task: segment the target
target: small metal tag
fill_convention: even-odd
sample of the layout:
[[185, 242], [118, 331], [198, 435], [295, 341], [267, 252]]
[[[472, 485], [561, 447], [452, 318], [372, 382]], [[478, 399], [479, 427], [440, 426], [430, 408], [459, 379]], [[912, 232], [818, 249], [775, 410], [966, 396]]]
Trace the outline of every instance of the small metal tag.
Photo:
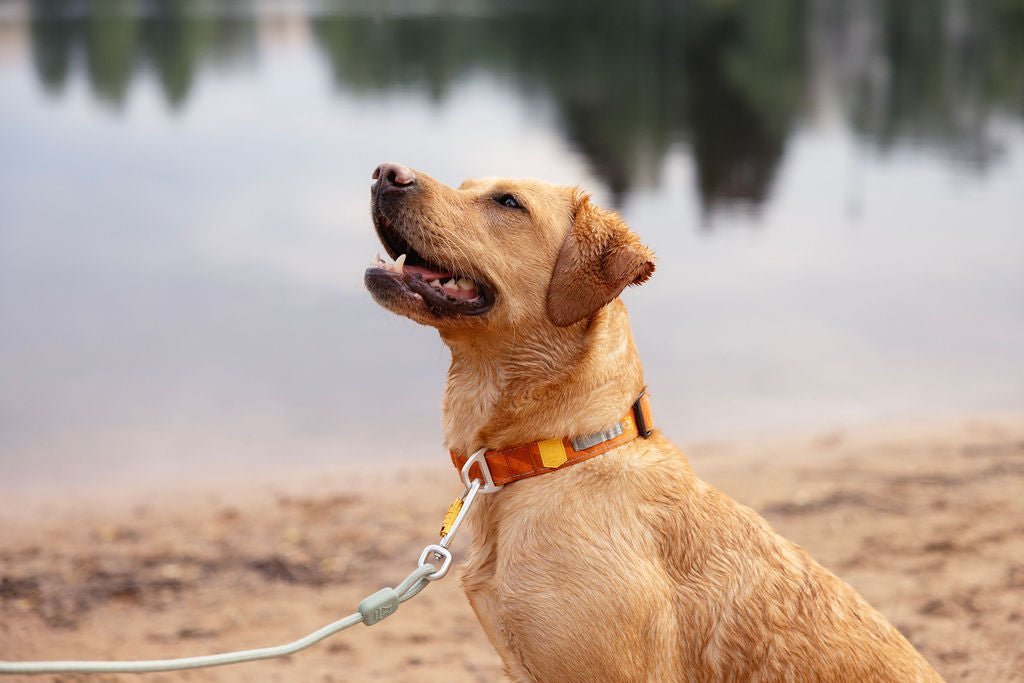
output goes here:
[[624, 432], [621, 423], [617, 423], [612, 427], [603, 431], [588, 435], [580, 436], [572, 439], [572, 445], [576, 451], [582, 451], [621, 435]]

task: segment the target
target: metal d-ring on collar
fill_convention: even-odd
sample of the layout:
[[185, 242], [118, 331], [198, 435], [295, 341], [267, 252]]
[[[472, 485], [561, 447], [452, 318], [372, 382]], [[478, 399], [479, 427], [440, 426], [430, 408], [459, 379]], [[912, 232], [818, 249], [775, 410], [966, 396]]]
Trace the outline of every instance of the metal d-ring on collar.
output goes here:
[[461, 479], [468, 490], [472, 481], [469, 473], [472, 465], [477, 464], [484, 479], [481, 491], [483, 493], [492, 493], [501, 489], [503, 485], [495, 485], [485, 455], [487, 448], [481, 448], [471, 455], [464, 464], [461, 469]]

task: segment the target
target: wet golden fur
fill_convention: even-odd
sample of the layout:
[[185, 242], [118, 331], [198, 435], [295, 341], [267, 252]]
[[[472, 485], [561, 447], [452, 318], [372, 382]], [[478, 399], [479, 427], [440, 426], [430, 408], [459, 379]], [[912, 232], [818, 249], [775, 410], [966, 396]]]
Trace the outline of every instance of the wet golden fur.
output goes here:
[[[517, 482], [481, 499], [472, 516], [473, 539], [462, 580], [466, 594], [512, 680], [563, 683], [574, 681], [935, 681], [942, 680], [897, 630], [848, 586], [795, 545], [775, 534], [761, 517], [698, 479], [681, 453], [659, 431], [562, 471]], [[439, 318], [411, 302], [377, 298], [394, 311], [438, 328], [452, 356], [444, 398], [445, 445], [463, 453], [550, 438], [592, 433], [615, 423], [645, 386], [624, 305], [617, 297], [623, 287], [646, 280], [653, 270], [653, 257], [616, 215], [598, 208], [581, 191], [536, 182], [489, 179], [466, 182], [456, 191], [417, 171], [417, 191], [388, 209], [388, 217], [428, 259], [492, 284], [497, 296], [494, 308], [482, 317]], [[503, 208], [494, 198], [511, 191], [525, 210]]]

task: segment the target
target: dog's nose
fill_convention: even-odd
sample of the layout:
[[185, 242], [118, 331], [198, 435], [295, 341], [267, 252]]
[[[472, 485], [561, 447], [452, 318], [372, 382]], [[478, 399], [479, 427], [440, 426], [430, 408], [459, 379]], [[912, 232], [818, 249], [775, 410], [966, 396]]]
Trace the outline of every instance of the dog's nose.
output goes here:
[[374, 171], [372, 175], [373, 180], [378, 181], [381, 191], [401, 191], [412, 187], [415, 183], [416, 178], [413, 170], [401, 164], [390, 162], [386, 162], [379, 165]]

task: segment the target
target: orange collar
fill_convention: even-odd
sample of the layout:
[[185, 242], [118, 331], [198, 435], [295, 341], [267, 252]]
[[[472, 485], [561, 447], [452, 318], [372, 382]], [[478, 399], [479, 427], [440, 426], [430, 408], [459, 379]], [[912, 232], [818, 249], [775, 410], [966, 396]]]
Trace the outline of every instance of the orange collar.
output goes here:
[[[653, 430], [649, 398], [644, 391], [618, 423], [610, 429], [594, 434], [571, 438], [558, 438], [485, 451], [482, 458], [486, 463], [495, 487], [552, 471], [578, 463], [611, 450], [638, 437], [648, 438]], [[461, 471], [471, 456], [449, 452], [457, 471]], [[484, 480], [479, 465], [474, 463], [469, 471], [469, 480], [476, 478]]]

